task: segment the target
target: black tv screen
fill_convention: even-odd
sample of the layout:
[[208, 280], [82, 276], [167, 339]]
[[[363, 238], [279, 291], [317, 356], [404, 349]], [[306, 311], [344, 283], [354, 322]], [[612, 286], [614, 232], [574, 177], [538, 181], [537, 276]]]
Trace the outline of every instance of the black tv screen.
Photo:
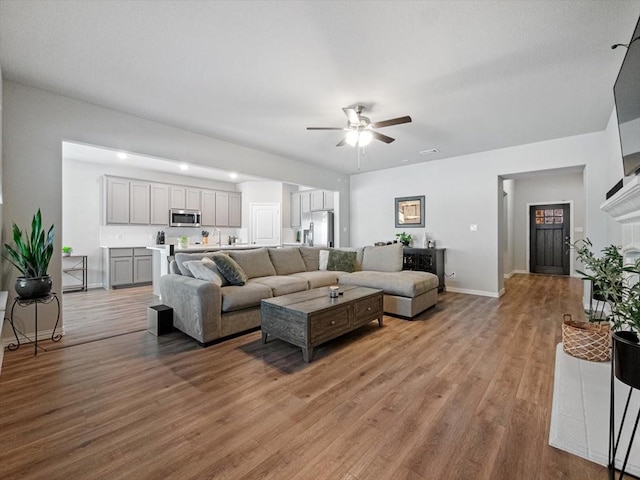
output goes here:
[[614, 93], [618, 122], [625, 176], [633, 175], [640, 170], [640, 39], [636, 40], [640, 35], [640, 19], [631, 38], [631, 43], [628, 48], [614, 87]]

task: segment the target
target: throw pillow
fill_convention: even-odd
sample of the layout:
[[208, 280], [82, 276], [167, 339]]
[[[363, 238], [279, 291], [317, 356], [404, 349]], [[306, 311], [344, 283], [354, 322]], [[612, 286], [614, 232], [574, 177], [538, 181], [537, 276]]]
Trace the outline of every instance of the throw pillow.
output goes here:
[[184, 262], [183, 265], [188, 268], [196, 279], [212, 282], [222, 286], [228, 285], [229, 283], [226, 279], [220, 272], [216, 264], [208, 257], [205, 257], [201, 260], [196, 260]]
[[329, 256], [329, 251], [327, 250], [321, 250], [319, 253], [319, 265], [318, 270], [326, 271], [327, 269], [328, 262]]
[[244, 286], [248, 279], [246, 274], [240, 266], [230, 257], [224, 254], [214, 254], [212, 258], [219, 270], [229, 283], [229, 284], [237, 286]]
[[327, 270], [332, 271], [342, 271], [350, 273], [355, 271], [355, 266], [357, 253], [354, 251], [330, 250], [329, 255], [327, 266]]

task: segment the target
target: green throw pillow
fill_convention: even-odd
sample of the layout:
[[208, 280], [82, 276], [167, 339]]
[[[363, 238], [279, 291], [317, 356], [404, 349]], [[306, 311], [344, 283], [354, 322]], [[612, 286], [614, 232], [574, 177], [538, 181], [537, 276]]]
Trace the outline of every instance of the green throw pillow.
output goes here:
[[329, 256], [327, 266], [327, 271], [335, 271], [354, 272], [357, 254], [355, 251], [332, 250], [329, 251]]
[[248, 279], [246, 274], [238, 264], [237, 262], [227, 255], [223, 254], [213, 254], [212, 258], [221, 273], [231, 285], [244, 286]]

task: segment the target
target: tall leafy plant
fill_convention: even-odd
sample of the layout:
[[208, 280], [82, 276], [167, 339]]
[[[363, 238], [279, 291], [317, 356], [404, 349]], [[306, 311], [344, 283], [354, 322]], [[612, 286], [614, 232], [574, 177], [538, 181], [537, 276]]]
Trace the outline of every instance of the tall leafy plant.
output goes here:
[[46, 276], [48, 267], [53, 253], [54, 225], [52, 224], [46, 235], [42, 227], [41, 212], [39, 208], [37, 212], [33, 217], [30, 236], [25, 230], [25, 235], [23, 239], [23, 233], [15, 223], [13, 225], [13, 239], [15, 244], [15, 248], [5, 243], [5, 253], [3, 256], [11, 263], [27, 278], [36, 278]]

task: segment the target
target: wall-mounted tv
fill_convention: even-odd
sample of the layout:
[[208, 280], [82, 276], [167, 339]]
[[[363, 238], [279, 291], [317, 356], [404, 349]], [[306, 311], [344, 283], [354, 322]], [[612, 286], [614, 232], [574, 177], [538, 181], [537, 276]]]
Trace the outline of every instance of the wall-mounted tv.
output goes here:
[[614, 93], [618, 122], [625, 177], [640, 172], [640, 38], [640, 18], [633, 34], [614, 87]]

